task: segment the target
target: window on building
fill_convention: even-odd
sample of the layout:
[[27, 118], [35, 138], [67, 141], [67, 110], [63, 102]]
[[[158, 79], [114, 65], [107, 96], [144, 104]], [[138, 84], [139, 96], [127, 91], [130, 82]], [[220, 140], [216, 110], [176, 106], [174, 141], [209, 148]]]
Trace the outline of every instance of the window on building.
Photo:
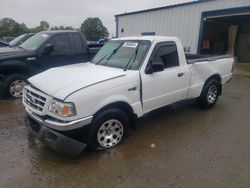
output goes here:
[[141, 35], [144, 36], [153, 36], [157, 34], [154, 32], [142, 32]]

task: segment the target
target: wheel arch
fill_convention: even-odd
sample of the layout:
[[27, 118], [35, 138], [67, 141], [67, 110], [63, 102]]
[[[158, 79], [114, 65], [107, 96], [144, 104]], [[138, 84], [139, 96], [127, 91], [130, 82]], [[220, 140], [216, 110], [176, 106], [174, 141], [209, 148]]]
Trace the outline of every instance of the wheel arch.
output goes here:
[[204, 88], [206, 84], [207, 83], [211, 80], [213, 79], [218, 81], [219, 85], [219, 95], [223, 94], [222, 93], [222, 79], [220, 74], [214, 74], [208, 78], [205, 83], [203, 87]]
[[117, 108], [123, 110], [128, 116], [130, 123], [129, 121], [130, 125], [130, 129], [131, 128], [135, 129], [135, 127], [137, 116], [134, 112], [133, 108], [126, 102], [122, 101], [119, 101], [111, 103], [107, 105], [106, 105], [99, 110], [94, 114], [93, 118], [97, 117], [99, 114], [108, 109], [113, 108]]

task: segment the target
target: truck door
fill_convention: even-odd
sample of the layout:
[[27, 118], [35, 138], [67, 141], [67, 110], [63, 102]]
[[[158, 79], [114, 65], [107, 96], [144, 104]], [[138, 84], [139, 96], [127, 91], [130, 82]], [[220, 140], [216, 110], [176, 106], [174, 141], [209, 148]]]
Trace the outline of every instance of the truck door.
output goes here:
[[[73, 54], [73, 48], [70, 42], [69, 36], [67, 33], [63, 33], [55, 36], [52, 36], [51, 39], [46, 42], [43, 46], [41, 50], [41, 54], [39, 55], [37, 60], [42, 71], [53, 67], [61, 66], [69, 64], [72, 62], [72, 58], [71, 57]], [[52, 49], [50, 53], [46, 54], [45, 52], [44, 54], [44, 48], [49, 45], [52, 45]]]
[[178, 53], [176, 45], [174, 42], [166, 42], [157, 44], [152, 54], [147, 66], [149, 66], [151, 62], [163, 62], [165, 69], [159, 72], [155, 72], [148, 74], [143, 70], [141, 70], [142, 88], [142, 93], [143, 109], [144, 113], [146, 113], [157, 108], [176, 102], [184, 98], [188, 90], [189, 86], [189, 76], [190, 78], [189, 67], [186, 65], [180, 65]]

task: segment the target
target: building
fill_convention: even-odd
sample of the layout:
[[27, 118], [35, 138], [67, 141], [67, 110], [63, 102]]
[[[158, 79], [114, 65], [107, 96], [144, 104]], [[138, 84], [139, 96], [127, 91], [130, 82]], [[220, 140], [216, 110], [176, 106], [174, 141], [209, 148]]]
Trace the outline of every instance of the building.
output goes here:
[[216, 54], [220, 54], [231, 53], [238, 57], [239, 61], [246, 63], [246, 62], [250, 63], [250, 0], [200, 0], [180, 4], [156, 8], [133, 12], [115, 15], [116, 21], [116, 35], [119, 37], [137, 35], [158, 35], [177, 36], [182, 40], [186, 52], [193, 53]]

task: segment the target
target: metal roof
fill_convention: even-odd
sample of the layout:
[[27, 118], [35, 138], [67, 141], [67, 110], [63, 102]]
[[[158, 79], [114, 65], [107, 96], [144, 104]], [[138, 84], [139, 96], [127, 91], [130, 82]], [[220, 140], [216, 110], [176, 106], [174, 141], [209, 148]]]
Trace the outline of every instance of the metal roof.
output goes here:
[[168, 9], [172, 8], [185, 6], [190, 5], [192, 5], [205, 2], [212, 1], [216, 1], [214, 0], [198, 0], [194, 1], [188, 2], [176, 4], [160, 7], [148, 9], [142, 10], [126, 13], [126, 12], [124, 13], [115, 15], [115, 17], [130, 15], [142, 13], [147, 12], [157, 11], [159, 10]]

